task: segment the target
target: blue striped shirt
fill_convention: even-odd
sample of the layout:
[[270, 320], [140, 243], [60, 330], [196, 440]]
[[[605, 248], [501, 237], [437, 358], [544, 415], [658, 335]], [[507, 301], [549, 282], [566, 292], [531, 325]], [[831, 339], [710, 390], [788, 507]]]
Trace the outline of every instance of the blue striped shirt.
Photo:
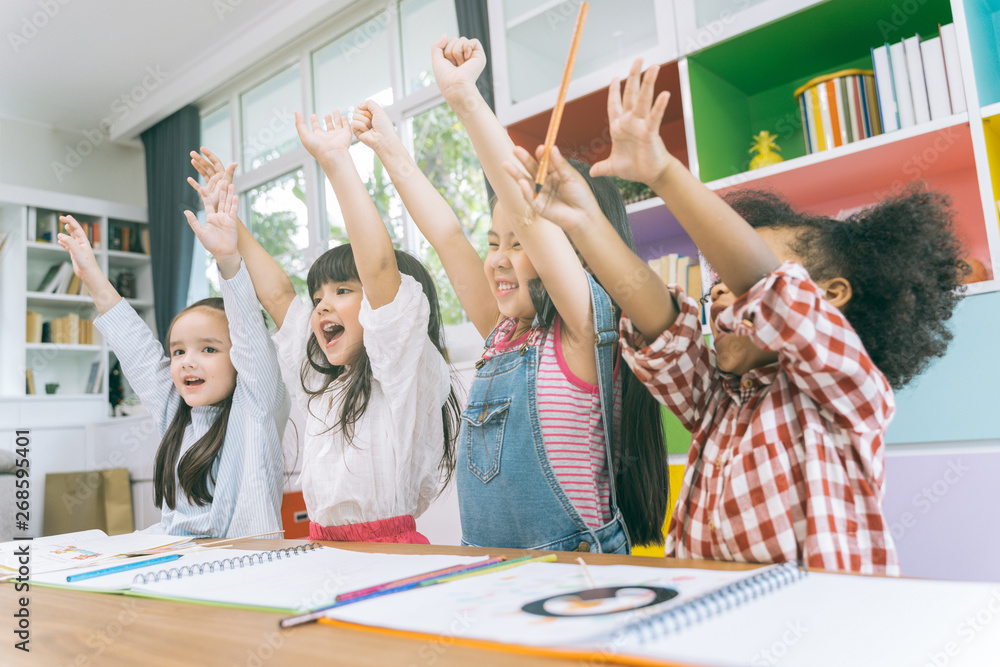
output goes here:
[[[244, 266], [240, 270], [231, 280], [220, 280], [232, 345], [229, 356], [238, 374], [223, 447], [213, 467], [214, 485], [208, 484], [214, 500], [207, 506], [198, 506], [190, 502], [178, 484], [174, 509], [163, 505], [161, 522], [148, 528], [145, 532], [202, 537], [236, 537], [281, 530], [280, 510], [283, 487], [283, 467], [281, 439], [291, 406], [280, 373], [277, 357], [259, 309], [251, 281]], [[94, 322], [120, 361], [126, 377], [157, 424], [161, 437], [173, 419], [181, 400], [171, 377], [170, 360], [145, 323], [124, 299]], [[206, 432], [222, 409], [215, 406], [199, 406], [191, 409], [191, 423], [186, 427], [178, 461]]]

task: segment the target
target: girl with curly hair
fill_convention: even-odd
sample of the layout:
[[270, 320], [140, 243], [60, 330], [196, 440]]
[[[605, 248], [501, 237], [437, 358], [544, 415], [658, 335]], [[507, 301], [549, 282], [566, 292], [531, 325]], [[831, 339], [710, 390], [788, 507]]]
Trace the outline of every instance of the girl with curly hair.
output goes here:
[[895, 410], [893, 388], [902, 387], [945, 351], [951, 336], [945, 325], [958, 299], [957, 289], [968, 270], [951, 228], [951, 214], [943, 195], [912, 189], [841, 221], [796, 212], [779, 196], [763, 192], [741, 192], [724, 201], [704, 186], [667, 150], [658, 133], [668, 98], [664, 92], [654, 100], [655, 66], [640, 80], [641, 61], [635, 61], [622, 94], [616, 80], [610, 86], [609, 108], [613, 146], [609, 158], [593, 166], [591, 175], [611, 175], [648, 184], [674, 214], [719, 275], [709, 294], [714, 350], [703, 339], [698, 302], [674, 285], [666, 286], [618, 238], [574, 170], [554, 149], [546, 186], [536, 199], [532, 180], [538, 165], [525, 150], [516, 152], [521, 165], [506, 165], [511, 175], [519, 175], [523, 195], [540, 214], [560, 225], [625, 314], [620, 324], [625, 360], [654, 396], [674, 412], [693, 434], [686, 469], [666, 544], [667, 556], [765, 563], [798, 560], [813, 568], [899, 575], [898, 557], [882, 509], [884, 474], [884, 435]]

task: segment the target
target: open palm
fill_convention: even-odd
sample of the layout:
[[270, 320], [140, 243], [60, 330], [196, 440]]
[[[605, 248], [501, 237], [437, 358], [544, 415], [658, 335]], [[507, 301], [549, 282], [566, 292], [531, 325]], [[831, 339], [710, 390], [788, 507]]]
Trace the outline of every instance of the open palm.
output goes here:
[[623, 92], [620, 92], [618, 79], [613, 80], [609, 88], [608, 108], [612, 149], [609, 157], [595, 164], [590, 171], [593, 176], [616, 176], [624, 179], [648, 184], [656, 180], [666, 167], [670, 157], [659, 133], [666, 107], [669, 100], [669, 93], [664, 92], [653, 98], [655, 83], [659, 70], [658, 66], [651, 67], [642, 78], [640, 84], [641, 59], [637, 59], [633, 64]]
[[227, 185], [220, 180], [215, 184], [215, 190], [203, 197], [206, 221], [203, 227], [191, 211], [185, 211], [189, 224], [203, 246], [216, 258], [237, 254], [238, 224], [237, 220], [239, 199], [232, 184]]
[[352, 140], [352, 132], [349, 124], [336, 109], [333, 113], [325, 116], [325, 129], [315, 114], [311, 114], [309, 125], [301, 114], [296, 112], [296, 128], [302, 143], [309, 153], [321, 163], [333, 157], [340, 151], [348, 151]]

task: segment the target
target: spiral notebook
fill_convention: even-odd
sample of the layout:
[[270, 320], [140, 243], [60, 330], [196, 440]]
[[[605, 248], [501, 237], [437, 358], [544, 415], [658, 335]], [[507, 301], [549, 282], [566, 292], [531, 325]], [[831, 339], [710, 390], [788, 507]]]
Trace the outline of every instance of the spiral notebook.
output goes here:
[[[66, 573], [51, 573], [32, 578], [32, 583], [57, 587], [146, 597], [279, 612], [287, 614], [311, 610], [331, 604], [340, 593], [422, 573], [431, 570], [477, 561], [483, 558], [446, 555], [400, 555], [363, 553], [326, 547], [314, 543], [270, 551], [219, 550], [188, 553], [176, 561], [73, 582], [66, 582]], [[87, 573], [88, 569], [78, 569], [73, 574]]]
[[[623, 566], [589, 566], [600, 598], [588, 597], [589, 585], [579, 565], [535, 564], [513, 570], [401, 593], [391, 600], [378, 598], [331, 610], [322, 622], [400, 633], [412, 637], [446, 636], [451, 641], [473, 646], [621, 664], [744, 665], [866, 666], [946, 664], [950, 666], [995, 664], [1000, 652], [1000, 584], [978, 584], [807, 573], [791, 563], [741, 572]], [[652, 596], [656, 590], [673, 590], [674, 596]], [[619, 604], [621, 596], [632, 599], [632, 603]]]

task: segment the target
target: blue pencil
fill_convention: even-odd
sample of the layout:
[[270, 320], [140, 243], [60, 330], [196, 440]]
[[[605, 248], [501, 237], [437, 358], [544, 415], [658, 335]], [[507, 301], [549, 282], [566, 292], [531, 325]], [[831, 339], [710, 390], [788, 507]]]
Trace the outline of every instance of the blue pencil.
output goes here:
[[135, 561], [120, 565], [84, 573], [67, 576], [66, 582], [71, 582], [89, 579], [106, 575], [172, 561], [181, 558], [181, 554], [172, 554], [157, 558], [141, 561]]

